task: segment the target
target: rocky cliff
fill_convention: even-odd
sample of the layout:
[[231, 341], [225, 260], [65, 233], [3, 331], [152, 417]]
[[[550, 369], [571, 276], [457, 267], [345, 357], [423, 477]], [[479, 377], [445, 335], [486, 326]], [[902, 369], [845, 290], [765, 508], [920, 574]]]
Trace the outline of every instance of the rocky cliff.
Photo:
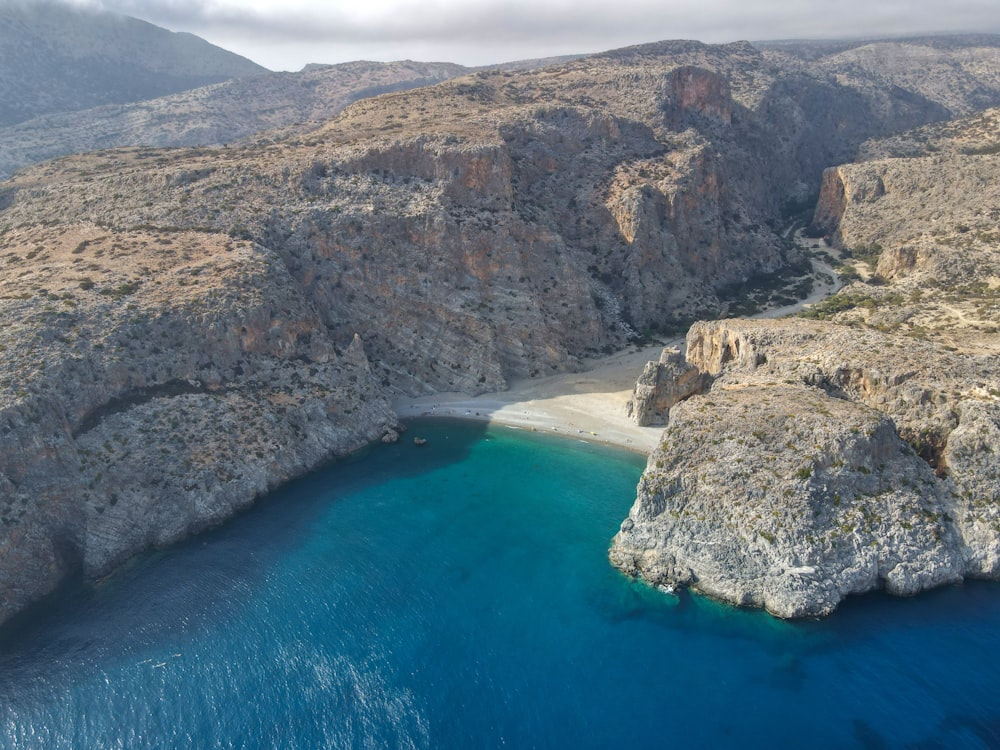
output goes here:
[[191, 232], [106, 231], [92, 226], [61, 225], [46, 231], [9, 231], [3, 239], [3, 322], [0, 333], [4, 367], [0, 390], [0, 620], [51, 589], [65, 575], [81, 570], [88, 576], [100, 575], [138, 550], [175, 541], [226, 518], [264, 492], [330, 459], [384, 437], [393, 439], [395, 418], [374, 379], [359, 339], [340, 351], [324, 333], [317, 311], [304, 297], [275, 253], [250, 242]]
[[624, 571], [662, 585], [684, 585], [737, 604], [760, 606], [784, 618], [828, 614], [847, 595], [880, 588], [906, 595], [968, 576], [1000, 577], [1000, 433], [1000, 384], [997, 357], [961, 355], [911, 338], [804, 320], [696, 323], [687, 336], [687, 364], [714, 380], [708, 389], [670, 407], [668, 427], [640, 482], [637, 500], [611, 547], [611, 560]]
[[846, 323], [899, 331], [945, 344], [963, 351], [1000, 352], [998, 290], [1000, 286], [1000, 194], [995, 177], [1000, 164], [1000, 110], [992, 109], [970, 117], [913, 130], [893, 138], [867, 142], [861, 150], [861, 161], [827, 169], [813, 222], [818, 231], [828, 233], [833, 246], [844, 251], [847, 263], [861, 264], [867, 283], [857, 282], [812, 312], [815, 316]]
[[267, 72], [263, 67], [187, 33], [175, 33], [134, 18], [79, 5], [51, 1], [47, 2], [5, 2], [0, 5], [0, 125], [5, 126], [50, 113], [74, 111], [105, 104], [135, 102], [243, 76], [252, 76]]
[[[1, 617], [19, 608], [77, 569], [96, 575], [140, 548], [167, 542], [224, 517], [269, 487], [342, 452], [396, 434], [386, 395], [453, 390], [475, 393], [505, 388], [507, 379], [577, 369], [583, 357], [619, 348], [638, 332], [673, 328], [700, 314], [719, 312], [729, 289], [794, 265], [798, 253], [780, 230], [784, 207], [817, 189], [822, 158], [850, 152], [866, 137], [892, 129], [892, 119], [861, 91], [844, 86], [810, 63], [764, 53], [745, 43], [721, 46], [679, 42], [640, 46], [527, 72], [486, 71], [426, 88], [361, 100], [309, 134], [271, 135], [225, 148], [166, 150], [135, 148], [68, 157], [25, 170], [0, 186], [1, 313], [7, 355], [0, 371]], [[869, 439], [853, 443], [832, 424], [828, 434], [844, 437], [845, 463], [864, 465], [877, 479], [918, 481], [947, 464], [952, 485], [984, 470], [977, 440], [990, 440], [991, 408], [959, 398], [954, 419], [932, 405], [900, 421], [900, 431], [932, 428], [935, 467], [914, 456], [882, 473], [876, 462], [906, 449], [868, 401], [837, 406]], [[939, 110], [894, 91], [886, 95], [915, 118], [932, 119]], [[942, 564], [926, 581], [948, 580], [966, 569]], [[988, 541], [991, 521], [984, 516], [976, 531]], [[893, 577], [901, 590], [914, 584], [901, 571]], [[698, 396], [669, 409], [694, 409]], [[856, 388], [846, 373], [836, 387]]]
[[675, 347], [668, 347], [663, 350], [658, 361], [647, 363], [634, 388], [632, 396], [626, 405], [626, 415], [640, 426], [666, 425], [671, 407], [681, 401], [703, 391], [707, 383], [706, 374], [685, 360], [684, 354]]

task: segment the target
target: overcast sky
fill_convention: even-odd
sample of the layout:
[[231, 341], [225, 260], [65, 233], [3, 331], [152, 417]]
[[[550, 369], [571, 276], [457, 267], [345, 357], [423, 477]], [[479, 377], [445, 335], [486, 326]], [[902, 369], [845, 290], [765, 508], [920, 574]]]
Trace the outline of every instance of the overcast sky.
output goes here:
[[1000, 32], [1000, 0], [615, 0], [356, 0], [350, 3], [333, 0], [72, 0], [75, 4], [96, 6], [138, 17], [176, 31], [188, 31], [275, 70], [298, 70], [308, 62], [331, 63], [362, 59], [386, 61], [404, 59], [453, 62], [474, 65], [564, 54], [592, 52], [656, 40], [684, 38], [713, 42], [791, 38], [824, 38], [850, 36], [883, 36], [940, 31]]

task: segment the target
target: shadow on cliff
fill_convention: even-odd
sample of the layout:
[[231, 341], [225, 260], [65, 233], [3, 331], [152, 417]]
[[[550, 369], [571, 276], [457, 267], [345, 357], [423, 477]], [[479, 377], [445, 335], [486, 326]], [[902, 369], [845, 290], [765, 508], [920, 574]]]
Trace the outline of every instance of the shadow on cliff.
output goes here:
[[[182, 640], [236, 616], [288, 556], [305, 544], [332, 504], [349, 500], [374, 485], [398, 478], [413, 478], [462, 461], [487, 430], [487, 424], [453, 420], [415, 420], [395, 445], [377, 444], [327, 465], [260, 499], [254, 506], [220, 526], [164, 549], [139, 555], [100, 581], [84, 581], [79, 575], [67, 580], [57, 591], [0, 627], [0, 702], [16, 699], [18, 691], [42, 678], [56, 684], [85, 675], [101, 663], [140, 660], [153, 644]], [[427, 441], [422, 445], [414, 445], [414, 435]]]

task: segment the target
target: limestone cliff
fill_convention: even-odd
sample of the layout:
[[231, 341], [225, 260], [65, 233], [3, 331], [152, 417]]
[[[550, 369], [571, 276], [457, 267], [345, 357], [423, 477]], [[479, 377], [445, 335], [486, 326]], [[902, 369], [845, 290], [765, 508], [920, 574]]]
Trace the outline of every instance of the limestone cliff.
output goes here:
[[[583, 357], [617, 349], [638, 333], [675, 327], [724, 306], [726, 291], [761, 276], [779, 275], [799, 260], [781, 225], [785, 209], [817, 188], [821, 166], [849, 159], [862, 139], [892, 130], [899, 110], [921, 123], [942, 113], [895, 90], [876, 97], [840, 83], [815, 64], [763, 52], [745, 43], [717, 46], [674, 41], [633, 47], [528, 72], [486, 71], [426, 88], [360, 100], [309, 134], [274, 133], [226, 148], [167, 150], [133, 148], [68, 157], [27, 169], [0, 186], [0, 316], [5, 357], [0, 373], [0, 596], [0, 620], [75, 571], [98, 574], [141, 548], [169, 542], [226, 516], [269, 487], [349, 449], [395, 435], [387, 395], [452, 390], [474, 393], [504, 388], [508, 379], [577, 369]], [[969, 545], [984, 569], [993, 563], [990, 511], [975, 511], [984, 463], [978, 446], [996, 425], [991, 403], [976, 404], [929, 383], [910, 393], [904, 381], [884, 396], [893, 402], [931, 395], [897, 422], [906, 440], [926, 429], [934, 467], [919, 458], [885, 470], [915, 480], [946, 466], [948, 486], [969, 488]], [[874, 401], [854, 402], [844, 418], [878, 434], [844, 448], [853, 462], [906, 453], [868, 409], [878, 407], [877, 365], [852, 365], [842, 373], [800, 365], [815, 385], [848, 391], [872, 389]], [[959, 574], [945, 565], [919, 585]], [[903, 591], [912, 581], [900, 573], [892, 578]], [[697, 396], [670, 409], [694, 410]], [[758, 346], [742, 333], [740, 352]], [[924, 565], [916, 551], [905, 564]]]
[[110, 233], [97, 227], [63, 225], [51, 231], [12, 231], [4, 240], [3, 322], [0, 338], [5, 360], [0, 398], [0, 621], [53, 588], [63, 576], [81, 570], [88, 576], [101, 575], [139, 550], [171, 543], [225, 519], [264, 492], [332, 458], [394, 433], [395, 419], [359, 347], [340, 355], [319, 324], [319, 317], [275, 254], [253, 243], [188, 232], [157, 234], [139, 231]]
[[686, 361], [714, 380], [709, 390], [670, 407], [667, 429], [643, 476], [635, 505], [613, 541], [611, 560], [626, 572], [663, 585], [686, 585], [734, 603], [761, 606], [784, 618], [828, 614], [847, 595], [879, 588], [905, 595], [970, 576], [1000, 577], [1000, 467], [994, 459], [1000, 448], [1000, 384], [996, 358], [959, 355], [920, 341], [809, 321], [732, 321], [695, 324], [688, 335]]
[[866, 142], [862, 149], [862, 162], [827, 169], [814, 219], [817, 229], [829, 233], [831, 242], [865, 277], [809, 314], [843, 323], [898, 331], [933, 340], [963, 351], [1000, 353], [1000, 307], [996, 293], [1000, 286], [1000, 232], [996, 229], [1000, 210], [1000, 194], [995, 177], [1000, 164], [1000, 110], [991, 109], [974, 116], [920, 128], [894, 137]]
[[668, 347], [663, 350], [658, 361], [647, 363], [634, 388], [632, 396], [626, 406], [626, 415], [641, 426], [658, 425], [665, 425], [670, 408], [679, 402], [702, 391], [706, 386], [708, 379], [698, 368], [686, 362], [681, 351], [675, 347]]

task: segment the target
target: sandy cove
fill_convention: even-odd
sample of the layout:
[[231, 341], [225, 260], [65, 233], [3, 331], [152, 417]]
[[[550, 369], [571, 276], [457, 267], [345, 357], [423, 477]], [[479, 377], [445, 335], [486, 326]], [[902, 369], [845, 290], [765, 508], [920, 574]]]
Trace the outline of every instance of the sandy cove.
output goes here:
[[[471, 396], [460, 393], [439, 393], [415, 398], [405, 397], [396, 400], [394, 407], [400, 418], [433, 417], [473, 419], [617, 446], [648, 455], [657, 447], [664, 427], [640, 427], [627, 418], [625, 409], [635, 383], [647, 362], [658, 360], [664, 346], [684, 346], [684, 338], [678, 338], [643, 348], [631, 348], [604, 358], [586, 360], [584, 371], [510, 382], [508, 391]], [[751, 317], [760, 318], [777, 318], [793, 314], [837, 291], [841, 284], [832, 268], [821, 260], [813, 258], [816, 282], [813, 294], [796, 304], [768, 310]], [[796, 238], [803, 246], [807, 241], [796, 232]]]
[[[663, 343], [642, 349], [631, 349], [599, 360], [588, 360], [586, 371], [511, 382], [508, 391], [471, 396], [459, 393], [442, 393], [416, 398], [400, 398], [393, 406], [402, 419], [420, 416], [474, 419], [613, 445], [648, 454], [655, 448], [663, 431], [663, 427], [641, 427], [627, 419], [625, 409], [634, 385], [646, 362], [659, 359]], [[684, 339], [678, 339], [672, 344], [682, 344]]]

